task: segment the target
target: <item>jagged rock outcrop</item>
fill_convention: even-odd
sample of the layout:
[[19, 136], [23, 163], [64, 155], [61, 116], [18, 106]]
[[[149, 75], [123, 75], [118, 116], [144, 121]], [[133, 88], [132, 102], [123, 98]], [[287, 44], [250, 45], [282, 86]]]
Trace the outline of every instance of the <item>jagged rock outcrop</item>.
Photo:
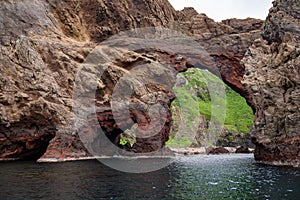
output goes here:
[[[0, 1], [0, 70], [1, 74], [0, 83], [0, 158], [14, 158], [35, 159], [44, 153], [44, 158], [61, 158], [68, 157], [89, 156], [73, 125], [72, 104], [72, 95], [76, 73], [80, 65], [91, 51], [103, 40], [120, 31], [134, 28], [154, 26], [162, 26], [171, 27], [194, 36], [199, 43], [215, 60], [223, 78], [229, 85], [247, 98], [247, 93], [240, 83], [244, 70], [239, 61], [248, 47], [259, 33], [259, 25], [263, 21], [251, 19], [242, 21], [242, 26], [237, 25], [239, 20], [217, 23], [202, 14], [186, 11], [178, 12], [174, 10], [167, 0], [143, 0], [135, 1], [129, 0], [119, 1], [93, 0], [81, 1], [35, 0], [31, 1], [27, 0], [23, 1]], [[169, 63], [174, 67], [168, 71], [174, 73], [174, 81], [177, 72], [192, 66], [187, 60], [165, 52], [155, 51], [156, 55], [151, 62], [164, 62]], [[137, 142], [135, 151], [149, 151], [161, 147], [168, 138], [169, 122], [161, 133], [145, 143]], [[107, 74], [106, 81], [112, 83], [119, 78], [129, 65], [133, 65], [137, 62], [129, 57], [113, 66], [113, 74]], [[110, 111], [105, 110], [95, 118], [107, 128], [107, 135], [114, 135], [111, 140], [118, 139], [118, 130], [109, 117]], [[166, 109], [173, 97], [169, 91], [164, 88], [148, 87], [149, 91], [162, 93]], [[105, 89], [99, 92], [98, 100], [104, 102], [104, 99], [108, 98], [114, 84], [107, 84]], [[137, 52], [136, 58], [143, 60], [150, 58], [142, 54], [149, 52]], [[137, 122], [145, 116], [131, 111]], [[166, 121], [170, 119], [169, 114]], [[159, 145], [150, 146], [155, 143]], [[115, 128], [110, 130], [111, 126]]]
[[[0, 88], [1, 97], [0, 110], [1, 137], [0, 150], [0, 158], [8, 158], [35, 159], [44, 154], [48, 146], [49, 141], [54, 137], [58, 138], [62, 135], [69, 135], [72, 139], [72, 124], [70, 123], [72, 103], [71, 98], [74, 79], [78, 64], [83, 61], [89, 50], [94, 46], [88, 43], [81, 43], [64, 36], [55, 17], [51, 13], [48, 4], [44, 1], [1, 1], [0, 12], [1, 41], [0, 68], [1, 73]], [[66, 149], [65, 151], [73, 151], [67, 149], [69, 140], [65, 140], [61, 144], [61, 149]], [[85, 149], [82, 145], [79, 149]], [[79, 142], [76, 146], [80, 146]]]
[[[193, 35], [199, 43], [213, 58], [213, 64], [207, 65], [209, 66], [216, 65], [218, 69], [217, 73], [210, 69], [209, 70], [214, 73], [221, 76], [225, 83], [229, 85], [233, 89], [245, 97], [249, 105], [254, 109], [255, 109], [253, 102], [249, 97], [248, 92], [241, 83], [245, 70], [244, 66], [240, 62], [248, 48], [252, 44], [255, 39], [259, 38], [263, 22], [264, 21], [252, 18], [244, 19], [231, 19], [220, 22], [215, 22], [204, 14], [196, 14], [194, 9], [187, 8], [179, 12], [179, 15], [183, 16], [181, 19], [180, 26], [185, 30]], [[192, 13], [189, 15], [185, 13]]]
[[186, 7], [182, 10], [180, 11], [176, 11], [178, 12], [177, 16], [178, 14], [178, 20], [182, 22], [187, 22], [187, 26], [189, 22], [193, 17], [194, 17], [200, 14], [192, 7]]
[[[72, 95], [75, 78], [79, 66], [91, 50], [97, 45], [96, 41], [100, 41], [121, 30], [140, 27], [165, 25], [170, 21], [174, 21], [175, 11], [167, 1], [98, 1], [94, 0], [84, 1], [28, 1], [1, 1], [0, 12], [1, 41], [0, 68], [1, 73], [0, 88], [0, 128], [0, 158], [7, 158], [36, 159], [45, 153], [50, 140], [54, 137], [44, 157], [69, 157], [88, 156], [84, 146], [82, 145], [72, 124]], [[166, 133], [162, 140], [162, 145], [168, 138]], [[106, 78], [116, 79], [118, 73]]]
[[276, 0], [265, 23], [261, 38], [256, 40], [247, 52], [243, 62], [246, 67], [246, 74], [243, 82], [245, 86], [249, 91], [253, 100], [257, 111], [255, 115], [255, 126], [253, 132], [253, 141], [256, 146], [255, 157], [258, 162], [270, 164], [300, 166], [300, 87], [299, 81], [300, 76], [300, 2], [296, 0]]
[[166, 0], [121, 0], [123, 1], [115, 0], [98, 0], [74, 1], [70, 0], [66, 1], [50, 0], [48, 4], [52, 13], [58, 21], [59, 24], [64, 34], [70, 37], [81, 40], [88, 38], [90, 38], [95, 41], [100, 42], [112, 35], [122, 31], [142, 27], [165, 26], [176, 20], [176, 12], [169, 2]]

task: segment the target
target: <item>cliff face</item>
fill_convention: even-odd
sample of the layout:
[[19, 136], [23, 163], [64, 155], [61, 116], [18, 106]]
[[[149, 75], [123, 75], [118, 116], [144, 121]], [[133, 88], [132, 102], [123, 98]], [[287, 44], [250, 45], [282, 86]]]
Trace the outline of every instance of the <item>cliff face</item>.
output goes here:
[[[38, 159], [42, 154], [44, 158], [60, 158], [85, 156], [89, 155], [74, 129], [72, 107], [72, 98], [75, 76], [81, 64], [94, 47], [109, 36], [126, 29], [153, 26], [163, 26], [176, 18], [176, 12], [166, 0], [153, 1], [146, 0], [136, 1], [100, 1], [96, 0], [82, 1], [31, 1], [1, 1], [0, 11], [1, 43], [0, 69], [1, 73], [0, 88], [0, 158]], [[102, 78], [105, 80], [102, 88], [98, 90], [96, 102], [104, 111], [97, 113], [96, 120], [105, 131], [109, 139], [117, 144], [120, 131], [112, 117], [112, 111], [105, 109], [108, 104], [116, 82], [134, 66], [154, 62], [160, 58], [164, 59], [173, 66], [163, 71], [145, 71], [139, 72], [146, 77], [147, 73], [152, 73], [162, 77], [166, 74], [176, 77], [177, 70], [185, 70], [185, 65], [176, 64], [165, 55], [163, 56], [158, 53], [156, 58], [150, 59], [141, 52], [121, 59], [105, 71]], [[145, 152], [151, 151], [161, 148], [168, 139], [171, 115], [167, 108], [174, 97], [168, 88], [156, 84], [146, 87], [146, 91], [140, 91], [139, 96], [133, 94], [139, 106], [152, 105], [159, 101], [167, 110], [165, 127], [157, 134], [145, 141], [137, 141], [134, 151]], [[131, 118], [139, 124], [145, 124], [149, 119], [141, 108], [139, 113], [133, 109], [130, 113]], [[133, 124], [129, 124], [124, 121], [123, 126], [129, 126]], [[167, 83], [172, 85], [172, 79]], [[91, 117], [91, 123], [95, 122]]]
[[165, 26], [176, 19], [176, 12], [169, 2], [165, 0], [121, 0], [123, 1], [115, 0], [108, 1], [106, 0], [69, 1], [68, 1], [50, 0], [48, 4], [52, 13], [58, 21], [58, 23], [62, 29], [63, 33], [68, 36], [78, 40], [83, 40], [90, 37], [92, 40], [100, 42], [112, 35], [125, 30], [142, 27]]
[[[240, 20], [234, 19], [217, 23], [205, 16], [190, 9], [178, 12], [174, 10], [167, 0], [138, 0], [110, 1], [98, 0], [76, 1], [62, 1], [52, 0], [46, 1], [30, 0], [20, 1], [0, 1], [0, 49], [0, 70], [1, 74], [0, 87], [0, 158], [36, 159], [42, 155], [46, 158], [59, 158], [85, 156], [89, 155], [74, 129], [72, 109], [72, 95], [76, 73], [88, 54], [103, 40], [120, 31], [138, 27], [160, 26], [173, 27], [194, 37], [200, 46], [204, 47], [209, 54], [215, 61], [224, 81], [228, 83], [231, 87], [247, 98], [248, 102], [254, 107], [246, 91], [240, 82], [244, 73], [244, 68], [239, 62], [250, 45], [258, 36], [262, 21], [253, 19]], [[96, 122], [104, 129], [109, 139], [117, 144], [121, 132], [112, 118], [112, 110], [106, 109], [116, 82], [133, 67], [140, 64], [164, 62], [169, 63], [171, 67], [158, 72], [148, 71], [141, 71], [145, 79], [149, 73], [156, 74], [169, 81], [167, 87], [171, 87], [178, 71], [184, 71], [189, 65], [181, 58], [166, 52], [155, 51], [153, 52], [132, 52], [108, 68], [103, 77], [106, 81], [96, 95], [96, 101], [102, 109], [97, 115], [90, 118], [92, 124]], [[133, 151], [142, 152], [148, 152], [160, 148], [168, 138], [171, 115], [169, 111], [169, 105], [174, 97], [172, 92], [166, 87], [157, 84], [147, 86], [145, 91], [133, 95], [139, 108], [143, 105], [153, 105], [159, 101], [167, 111], [164, 128], [159, 133], [148, 140], [138, 140]], [[135, 122], [145, 125], [149, 122], [149, 117], [144, 113], [139, 113], [134, 109], [129, 112], [131, 117]], [[208, 66], [215, 66], [215, 63], [207, 63], [206, 67], [214, 72], [214, 68]], [[163, 74], [170, 74], [174, 79], [168, 80]], [[124, 121], [124, 127], [132, 125], [131, 124]], [[144, 82], [142, 77], [139, 81]], [[150, 96], [145, 95], [150, 92]]]
[[[180, 26], [185, 30], [191, 33], [199, 43], [210, 55], [213, 59], [214, 62], [208, 66], [216, 65], [221, 76], [225, 83], [229, 85], [233, 89], [245, 97], [248, 103], [253, 109], [255, 108], [253, 102], [249, 96], [248, 92], [241, 83], [245, 70], [244, 66], [240, 62], [248, 48], [260, 35], [263, 22], [262, 20], [254, 19], [250, 18], [242, 20], [240, 19], [231, 19], [222, 21], [221, 23], [215, 22], [204, 14], [196, 14], [190, 7], [180, 12], [180, 16], [183, 16], [182, 22], [180, 22]], [[192, 13], [192, 16], [185, 14], [187, 13]], [[213, 72], [210, 68], [209, 70]]]
[[246, 74], [243, 82], [245, 86], [249, 91], [254, 102], [256, 109], [255, 127], [252, 139], [256, 146], [255, 155], [256, 160], [263, 163], [283, 165], [294, 165], [299, 166], [300, 160], [300, 137], [299, 133], [300, 127], [300, 87], [299, 83], [300, 77], [300, 44], [300, 2], [296, 0], [278, 0], [273, 3], [274, 7], [271, 9], [264, 26], [261, 38], [256, 40], [247, 52], [243, 62], [246, 67]]
[[[44, 1], [0, 1], [0, 19], [1, 34], [0, 38], [1, 44], [0, 69], [1, 73], [0, 88], [1, 97], [0, 110], [1, 137], [0, 152], [1, 158], [10, 158], [35, 159], [43, 155], [47, 148], [50, 140], [56, 136], [64, 135], [65, 139], [66, 143], [71, 143], [76, 143], [76, 148], [80, 151], [84, 148], [72, 134], [72, 126], [70, 122], [72, 102], [71, 97], [74, 80], [74, 74], [76, 73], [78, 64], [83, 61], [89, 50], [91, 50], [93, 45], [88, 43], [82, 43], [75, 41], [64, 35], [59, 23], [50, 10], [50, 6]], [[73, 151], [68, 144], [64, 149], [70, 148], [66, 151]], [[65, 142], [61, 142], [63, 146]]]

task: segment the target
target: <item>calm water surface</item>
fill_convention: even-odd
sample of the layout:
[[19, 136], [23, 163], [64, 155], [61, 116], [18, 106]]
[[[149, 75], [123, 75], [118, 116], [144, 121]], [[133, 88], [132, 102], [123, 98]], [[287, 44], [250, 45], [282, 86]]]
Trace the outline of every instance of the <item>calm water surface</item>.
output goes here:
[[168, 167], [155, 172], [144, 174], [131, 174], [119, 172], [111, 169], [103, 165], [97, 161], [87, 161], [60, 163], [44, 163], [24, 162], [0, 163], [0, 199], [61, 199], [65, 200], [70, 199], [151, 199], [155, 200], [164, 199], [172, 200], [191, 199], [277, 199], [300, 199], [300, 171], [296, 169], [265, 166], [255, 164], [252, 155], [230, 155], [208, 156], [200, 155], [202, 156], [183, 157], [179, 157]]

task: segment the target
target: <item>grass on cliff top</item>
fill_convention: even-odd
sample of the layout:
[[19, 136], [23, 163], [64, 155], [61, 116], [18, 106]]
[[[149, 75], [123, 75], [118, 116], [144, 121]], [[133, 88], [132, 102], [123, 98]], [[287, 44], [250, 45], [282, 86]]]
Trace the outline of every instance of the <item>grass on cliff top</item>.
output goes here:
[[[182, 112], [181, 114], [189, 120], [187, 124], [190, 128], [195, 117], [199, 116], [199, 112], [206, 117], [207, 121], [211, 121], [213, 118], [213, 123], [224, 123], [224, 128], [233, 133], [250, 133], [250, 127], [253, 126], [253, 120], [254, 116], [251, 107], [247, 105], [246, 100], [224, 83], [216, 76], [206, 70], [190, 69], [187, 71], [179, 74], [189, 82], [181, 87], [175, 87], [174, 90], [177, 98], [172, 102], [172, 108], [180, 108]], [[183, 146], [188, 144], [184, 138], [175, 140], [175, 136], [171, 136], [171, 138], [166, 145], [173, 146]], [[221, 90], [225, 91], [226, 97], [222, 96]], [[177, 110], [178, 112], [178, 109], [172, 109], [172, 111]], [[214, 93], [213, 96], [209, 93]], [[224, 115], [225, 111], [227, 115]], [[225, 110], [222, 109], [223, 106]]]

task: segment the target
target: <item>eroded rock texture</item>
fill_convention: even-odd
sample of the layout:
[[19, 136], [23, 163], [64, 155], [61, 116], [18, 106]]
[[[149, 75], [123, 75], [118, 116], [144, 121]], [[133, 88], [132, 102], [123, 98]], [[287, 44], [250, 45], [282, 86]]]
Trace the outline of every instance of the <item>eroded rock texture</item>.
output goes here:
[[243, 61], [246, 67], [246, 74], [244, 77], [244, 84], [249, 91], [254, 102], [257, 111], [255, 115], [255, 124], [253, 140], [256, 146], [255, 155], [256, 160], [263, 163], [283, 165], [294, 165], [299, 166], [300, 160], [300, 87], [299, 83], [300, 77], [300, 17], [300, 2], [296, 0], [276, 0], [266, 21], [263, 30], [262, 37], [254, 42], [248, 51]]
[[[209, 66], [216, 65], [218, 69], [217, 73], [209, 69], [213, 73], [220, 75], [224, 82], [237, 92], [244, 96], [251, 107], [255, 109], [253, 102], [249, 96], [248, 92], [241, 83], [245, 70], [244, 66], [240, 62], [248, 48], [260, 35], [263, 22], [262, 20], [254, 19], [250, 18], [241, 20], [242, 19], [231, 19], [225, 20], [219, 23], [215, 22], [204, 14], [196, 14], [192, 8], [187, 8], [179, 12], [182, 19], [181, 18], [180, 26], [192, 34], [200, 44], [209, 54], [213, 59], [213, 64], [207, 65]], [[192, 13], [189, 15], [185, 13]]]
[[[127, 0], [121, 1], [117, 0], [107, 1], [101, 0], [67, 1], [51, 0], [47, 1], [29, 0], [21, 1], [0, 1], [0, 73], [0, 158], [14, 158], [35, 159], [44, 154], [43, 158], [69, 158], [89, 155], [74, 129], [72, 109], [72, 95], [76, 73], [87, 56], [99, 43], [120, 31], [134, 28], [154, 26], [163, 26], [173, 28], [195, 37], [197, 42], [205, 49], [215, 62], [208, 61], [203, 67], [216, 73], [220, 72], [224, 80], [233, 88], [246, 97], [249, 103], [254, 106], [240, 82], [244, 73], [244, 68], [239, 62], [252, 41], [258, 37], [262, 21], [253, 19], [239, 20], [235, 19], [217, 23], [202, 14], [198, 14], [195, 10], [189, 8], [179, 12], [175, 11], [167, 0], [141, 0], [137, 1]], [[104, 109], [110, 100], [113, 88], [118, 79], [137, 65], [145, 63], [166, 63], [172, 66], [164, 72], [154, 72], [162, 75], [166, 73], [174, 75], [174, 81], [177, 72], [193, 66], [186, 58], [156, 49], [156, 50], [136, 52], [135, 56], [124, 57], [109, 68], [104, 74], [105, 81], [96, 94], [95, 103], [104, 108], [95, 118], [104, 127], [109, 138], [117, 144], [120, 131], [111, 118], [111, 110]], [[134, 94], [132, 101], [136, 100], [139, 107], [145, 104], [153, 105], [159, 101], [167, 109], [166, 124], [160, 133], [149, 140], [137, 141], [134, 150], [138, 152], [154, 150], [163, 146], [168, 137], [168, 133], [171, 125], [168, 107], [174, 97], [167, 87], [156, 84], [150, 85], [139, 94]], [[134, 109], [129, 113], [135, 122], [145, 125], [149, 122], [149, 117], [144, 113], [137, 113]], [[143, 71], [144, 77], [140, 77], [141, 83], [149, 71]], [[202, 54], [199, 58], [203, 59], [206, 54]], [[212, 68], [217, 64], [218, 70]], [[146, 92], [151, 94], [146, 98]]]
[[[43, 1], [0, 1], [0, 26], [1, 34], [0, 39], [1, 43], [0, 66], [1, 75], [0, 86], [0, 94], [1, 98], [0, 109], [1, 138], [0, 149], [0, 158], [8, 158], [35, 159], [39, 157], [46, 151], [49, 142], [53, 137], [60, 138], [62, 134], [63, 136], [72, 139], [71, 111], [72, 103], [70, 97], [71, 97], [74, 78], [78, 64], [84, 60], [84, 58], [93, 45], [87, 43], [81, 43], [65, 36], [62, 31], [56, 18], [51, 14], [49, 5]], [[59, 151], [65, 150], [71, 152], [73, 149], [68, 149], [69, 139], [59, 145]], [[79, 142], [76, 149], [80, 150], [85, 149]]]
[[87, 1], [80, 0], [74, 1], [70, 0], [66, 1], [54, 0], [50, 0], [48, 4], [52, 13], [58, 21], [58, 23], [61, 27], [64, 34], [78, 40], [83, 40], [90, 37], [92, 40], [100, 42], [112, 35], [125, 30], [129, 30], [134, 28], [156, 26], [164, 26], [169, 24], [176, 19], [176, 12], [169, 2], [166, 0], [121, 0], [123, 1], [113, 0], [108, 1], [104, 0], [85, 0]]
[[[1, 78], [0, 83], [0, 158], [36, 159], [44, 154], [43, 158], [69, 158], [89, 155], [74, 129], [72, 109], [72, 95], [75, 77], [80, 65], [89, 53], [97, 44], [111, 35], [125, 29], [152, 26], [162, 26], [175, 19], [176, 12], [167, 1], [98, 1], [94, 0], [84, 1], [27, 1], [0, 1], [0, 27], [1, 33], [0, 40], [1, 44], [0, 65]], [[104, 74], [105, 84], [97, 93], [97, 102], [105, 106], [110, 97], [115, 83], [131, 67], [144, 63], [146, 58], [141, 52], [133, 58], [129, 57], [120, 60], [108, 69]], [[144, 149], [153, 149], [161, 147], [168, 138], [169, 123], [156, 138], [157, 145], [144, 145], [137, 142], [136, 149], [140, 151]], [[107, 133], [109, 137], [112, 132], [116, 132], [114, 124], [104, 122], [109, 119], [105, 117], [105, 113], [99, 113], [99, 122], [108, 128]], [[173, 96], [171, 92], [160, 89], [167, 109]], [[159, 86], [148, 87], [150, 94], [150, 99], [160, 92]], [[181, 71], [186, 67], [171, 61], [177, 56], [171, 56], [170, 61]], [[136, 121], [140, 121], [144, 115], [131, 111]], [[169, 62], [168, 56], [163, 56]], [[152, 96], [150, 91], [156, 91]], [[154, 103], [160, 99], [153, 99]], [[145, 98], [142, 94], [139, 98]], [[169, 113], [167, 118], [171, 118]], [[112, 140], [116, 140], [117, 135]]]

